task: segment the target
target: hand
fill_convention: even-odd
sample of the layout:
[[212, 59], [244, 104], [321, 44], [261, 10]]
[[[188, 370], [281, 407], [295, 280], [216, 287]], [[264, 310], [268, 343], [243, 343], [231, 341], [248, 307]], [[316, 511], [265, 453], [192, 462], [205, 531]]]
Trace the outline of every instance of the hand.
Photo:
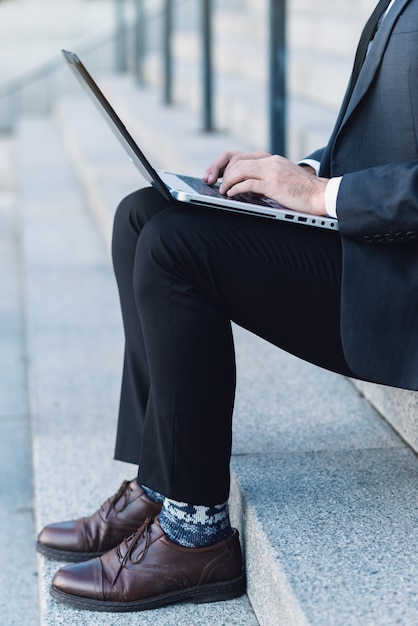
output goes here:
[[236, 163], [241, 160], [256, 160], [270, 156], [269, 153], [260, 151], [251, 153], [247, 153], [236, 151], [226, 151], [221, 154], [207, 169], [202, 179], [211, 186], [221, 177], [226, 175], [224, 174]]
[[249, 192], [270, 197], [288, 209], [319, 215], [326, 215], [325, 204], [325, 190], [328, 179], [318, 177], [307, 168], [295, 164], [283, 157], [276, 155], [272, 156], [265, 153], [255, 153], [262, 156], [246, 155], [240, 156], [235, 153], [223, 153], [208, 170], [209, 173], [221, 173], [223, 168], [223, 179], [220, 192], [231, 197], [241, 193]]

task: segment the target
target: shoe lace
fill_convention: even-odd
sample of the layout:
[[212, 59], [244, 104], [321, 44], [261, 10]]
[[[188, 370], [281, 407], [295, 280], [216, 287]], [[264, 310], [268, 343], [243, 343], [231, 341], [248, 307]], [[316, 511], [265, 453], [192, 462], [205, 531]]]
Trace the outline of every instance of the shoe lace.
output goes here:
[[124, 500], [123, 505], [121, 509], [122, 510], [126, 507], [128, 498], [128, 493], [129, 481], [124, 480], [118, 490], [114, 495], [109, 498], [101, 505], [101, 509], [104, 514], [105, 519], [107, 519], [111, 511], [116, 509], [116, 505], [120, 499], [124, 496]]
[[[151, 540], [151, 532], [150, 528], [153, 523], [153, 518], [147, 518], [141, 527], [139, 527], [136, 531], [126, 538], [124, 540], [117, 548], [117, 553], [120, 561], [118, 569], [113, 580], [112, 584], [114, 586], [122, 570], [130, 559], [133, 563], [138, 564], [142, 561], [146, 554]], [[132, 561], [131, 556], [134, 549], [141, 538], [145, 540], [144, 546], [135, 561]], [[120, 550], [121, 546], [126, 546], [126, 551], [123, 558]]]

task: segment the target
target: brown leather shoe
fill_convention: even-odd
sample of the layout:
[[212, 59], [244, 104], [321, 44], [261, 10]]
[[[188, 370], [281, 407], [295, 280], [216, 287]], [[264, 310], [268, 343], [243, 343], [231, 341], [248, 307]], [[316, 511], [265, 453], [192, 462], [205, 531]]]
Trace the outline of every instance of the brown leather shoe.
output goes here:
[[170, 541], [163, 532], [157, 520], [150, 519], [140, 528], [117, 547], [99, 558], [62, 568], [54, 576], [51, 587], [51, 593], [54, 598], [63, 603], [79, 609], [118, 612], [151, 609], [186, 600], [198, 603], [232, 599], [245, 593], [245, 575], [243, 571], [241, 552], [237, 529], [228, 538], [208, 547], [196, 548], [183, 547]]
[[138, 485], [136, 480], [123, 482], [117, 493], [106, 501], [96, 512], [89, 517], [50, 525], [46, 526], [38, 535], [36, 547], [40, 553], [50, 558], [76, 562], [86, 560], [103, 554], [119, 544], [124, 538], [128, 536], [144, 523], [145, 519], [158, 515], [162, 506], [150, 500]]

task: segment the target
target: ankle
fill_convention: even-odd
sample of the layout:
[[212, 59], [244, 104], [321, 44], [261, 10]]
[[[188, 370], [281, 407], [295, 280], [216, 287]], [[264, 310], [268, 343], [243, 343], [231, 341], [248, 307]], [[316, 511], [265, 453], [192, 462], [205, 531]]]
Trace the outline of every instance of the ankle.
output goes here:
[[162, 530], [170, 540], [185, 547], [202, 547], [212, 545], [230, 536], [232, 532], [229, 517], [228, 502], [211, 506], [205, 506], [183, 503], [165, 498], [162, 509], [158, 517]]
[[141, 487], [148, 499], [158, 504], [162, 504], [164, 500], [164, 496], [158, 492], [154, 490], [153, 490], [146, 486], [138, 483], [140, 487]]

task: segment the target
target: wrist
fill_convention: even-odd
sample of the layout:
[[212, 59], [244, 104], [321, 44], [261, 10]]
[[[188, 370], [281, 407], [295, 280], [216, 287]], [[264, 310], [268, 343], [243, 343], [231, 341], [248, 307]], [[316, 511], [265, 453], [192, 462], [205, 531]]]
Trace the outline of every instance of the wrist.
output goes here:
[[326, 200], [325, 202], [327, 184], [329, 179], [324, 178], [320, 177], [315, 177], [314, 183], [315, 188], [313, 193], [311, 199], [312, 212], [317, 215], [327, 215], [326, 206]]
[[304, 169], [307, 172], [315, 176], [317, 175], [315, 168], [310, 165], [306, 163], [298, 163], [298, 165]]
[[303, 166], [307, 166], [311, 169], [307, 170], [316, 175], [318, 175], [320, 167], [320, 162], [315, 159], [307, 158], [305, 158], [298, 162], [298, 165]]

